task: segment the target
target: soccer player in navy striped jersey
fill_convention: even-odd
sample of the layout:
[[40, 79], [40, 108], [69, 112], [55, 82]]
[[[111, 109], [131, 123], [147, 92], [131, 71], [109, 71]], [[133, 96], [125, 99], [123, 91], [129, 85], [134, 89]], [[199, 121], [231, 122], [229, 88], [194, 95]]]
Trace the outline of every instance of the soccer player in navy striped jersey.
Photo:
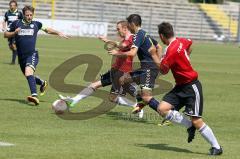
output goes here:
[[38, 52], [35, 47], [37, 38], [37, 34], [39, 30], [42, 30], [47, 33], [57, 35], [64, 38], [68, 38], [67, 36], [62, 33], [50, 28], [43, 27], [42, 23], [37, 21], [33, 21], [34, 9], [32, 6], [25, 6], [22, 11], [24, 16], [25, 17], [21, 20], [14, 21], [10, 26], [10, 30], [4, 33], [4, 37], [7, 38], [15, 37], [19, 60], [20, 67], [23, 73], [27, 79], [31, 92], [31, 96], [28, 96], [27, 99], [28, 101], [37, 105], [39, 104], [38, 93], [37, 95], [36, 84], [41, 86], [40, 87], [40, 95], [44, 95], [47, 85], [47, 81], [45, 81], [34, 75], [35, 70], [38, 63]]
[[[162, 50], [161, 47], [156, 40], [154, 40], [151, 36], [146, 33], [146, 31], [141, 28], [142, 20], [141, 21], [141, 16], [137, 14], [132, 14], [127, 18], [130, 31], [134, 34], [134, 38], [133, 45], [130, 51], [121, 54], [115, 51], [114, 50], [110, 52], [111, 55], [118, 56], [132, 56], [132, 57], [137, 55], [140, 62], [141, 68], [129, 74], [125, 74], [125, 76], [121, 77], [120, 80], [121, 84], [134, 81], [135, 82], [139, 85], [141, 89], [137, 97], [138, 104], [136, 107], [136, 111], [134, 108], [133, 112], [135, 113], [139, 112], [139, 107], [140, 109], [145, 105], [149, 104], [148, 105], [156, 111], [158, 110], [150, 105], [153, 105], [151, 104], [154, 99], [152, 95], [152, 89], [154, 88], [155, 80], [157, 77], [159, 73], [157, 66], [154, 62], [153, 58], [157, 58], [160, 59], [160, 58], [157, 53]], [[140, 74], [136, 76], [135, 76], [137, 72], [140, 72]]]
[[[20, 19], [24, 19], [23, 18], [22, 12], [17, 9], [18, 4], [17, 3], [15, 0], [11, 0], [9, 3], [9, 9], [4, 15], [4, 19], [2, 23], [2, 30], [4, 31], [9, 30], [9, 27], [13, 21]], [[9, 47], [12, 52], [12, 57], [11, 64], [15, 64], [15, 62], [17, 55], [17, 51], [15, 42], [15, 38], [13, 36], [12, 38], [8, 38], [8, 43]]]

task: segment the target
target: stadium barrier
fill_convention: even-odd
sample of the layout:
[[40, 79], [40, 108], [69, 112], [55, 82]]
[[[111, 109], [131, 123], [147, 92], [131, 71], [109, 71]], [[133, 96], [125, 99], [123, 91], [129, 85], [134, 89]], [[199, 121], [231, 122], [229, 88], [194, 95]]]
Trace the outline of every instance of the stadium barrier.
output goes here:
[[[66, 34], [66, 35], [84, 37], [92, 37], [103, 36], [107, 36], [108, 32], [108, 23], [106, 22], [83, 21], [67, 20], [60, 20], [42, 19], [34, 19], [41, 22], [42, 22], [45, 27], [50, 27], [62, 32]], [[39, 32], [39, 34], [46, 34], [43, 32]]]
[[83, 21], [65, 20], [58, 20], [40, 19], [35, 19], [43, 23], [44, 26], [49, 27], [55, 28], [55, 29], [65, 33], [67, 35], [85, 37], [92, 37], [103, 36], [107, 36], [108, 27], [108, 23], [104, 22], [95, 22]]

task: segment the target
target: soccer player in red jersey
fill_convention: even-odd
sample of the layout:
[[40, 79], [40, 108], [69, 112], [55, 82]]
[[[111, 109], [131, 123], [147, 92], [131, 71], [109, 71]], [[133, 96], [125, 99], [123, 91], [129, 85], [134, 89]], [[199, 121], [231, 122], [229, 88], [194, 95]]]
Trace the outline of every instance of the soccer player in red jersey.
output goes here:
[[210, 155], [221, 155], [223, 151], [218, 142], [212, 130], [202, 119], [203, 103], [202, 87], [200, 82], [198, 79], [198, 73], [192, 68], [189, 57], [191, 50], [192, 41], [190, 39], [180, 38], [174, 37], [174, 33], [172, 25], [170, 23], [162, 22], [158, 27], [158, 32], [161, 40], [167, 47], [163, 56], [160, 63], [160, 72], [163, 74], [167, 74], [170, 69], [172, 73], [176, 82], [176, 86], [168, 93], [164, 96], [162, 101], [158, 106], [158, 112], [167, 119], [174, 122], [173, 118], [174, 119], [182, 120], [174, 113], [174, 110], [180, 110], [185, 105], [185, 109], [184, 111], [186, 115], [190, 116], [191, 120], [193, 126], [187, 130], [192, 132], [194, 137], [195, 129], [197, 129], [205, 140], [211, 144]]
[[[91, 95], [96, 90], [101, 87], [106, 87], [104, 86], [112, 85], [111, 90], [109, 96], [109, 100], [113, 102], [115, 102], [121, 105], [131, 106], [135, 106], [136, 104], [137, 103], [131, 101], [124, 97], [128, 92], [131, 96], [135, 97], [137, 93], [134, 83], [128, 83], [122, 86], [121, 86], [119, 82], [119, 78], [125, 73], [131, 72], [132, 71], [132, 67], [133, 57], [129, 56], [127, 57], [117, 57], [112, 65], [111, 69], [107, 72], [105, 74], [101, 75], [101, 79], [95, 82], [93, 82], [87, 87], [74, 97], [70, 98], [71, 97], [65, 97], [61, 95], [59, 95], [60, 98], [66, 101], [67, 105], [70, 107], [74, 107], [81, 100]], [[133, 36], [128, 29], [128, 22], [126, 21], [119, 21], [116, 28], [119, 35], [123, 40], [120, 43], [118, 52], [120, 53], [128, 51], [131, 49], [133, 42]], [[105, 42], [106, 42], [110, 41], [104, 37], [100, 37], [99, 39]], [[142, 110], [140, 114], [139, 112], [139, 117], [141, 118], [143, 114]]]

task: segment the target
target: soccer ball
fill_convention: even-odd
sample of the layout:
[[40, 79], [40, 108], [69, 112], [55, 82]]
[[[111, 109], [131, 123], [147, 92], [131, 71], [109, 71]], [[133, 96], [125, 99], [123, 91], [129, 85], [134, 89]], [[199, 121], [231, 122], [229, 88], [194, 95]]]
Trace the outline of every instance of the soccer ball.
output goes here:
[[60, 99], [57, 100], [53, 102], [55, 103], [52, 104], [52, 108], [55, 112], [57, 114], [62, 114], [68, 110], [68, 107], [65, 101]]

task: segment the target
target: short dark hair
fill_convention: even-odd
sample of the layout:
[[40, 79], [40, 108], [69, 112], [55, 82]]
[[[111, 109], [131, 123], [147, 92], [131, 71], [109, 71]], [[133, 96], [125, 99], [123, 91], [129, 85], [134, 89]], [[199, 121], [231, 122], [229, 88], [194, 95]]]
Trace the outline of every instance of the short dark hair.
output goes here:
[[137, 26], [141, 26], [142, 22], [141, 16], [137, 14], [132, 14], [128, 16], [127, 19], [128, 23], [133, 23]]
[[33, 14], [35, 10], [34, 7], [30, 6], [31, 5], [27, 5], [23, 7], [25, 8], [22, 9], [22, 12], [25, 16], [25, 12], [28, 10], [32, 12]]
[[12, 3], [16, 3], [15, 4], [17, 7], [18, 5], [16, 0], [11, 0], [9, 3], [9, 7]]
[[116, 25], [121, 24], [122, 27], [128, 27], [128, 22], [125, 20], [120, 20], [122, 21], [118, 21], [117, 23], [118, 24]]
[[167, 38], [170, 38], [174, 36], [174, 33], [173, 28], [171, 24], [167, 22], [162, 22], [162, 23], [158, 25], [158, 31], [159, 35], [162, 34], [165, 38], [169, 39]]

